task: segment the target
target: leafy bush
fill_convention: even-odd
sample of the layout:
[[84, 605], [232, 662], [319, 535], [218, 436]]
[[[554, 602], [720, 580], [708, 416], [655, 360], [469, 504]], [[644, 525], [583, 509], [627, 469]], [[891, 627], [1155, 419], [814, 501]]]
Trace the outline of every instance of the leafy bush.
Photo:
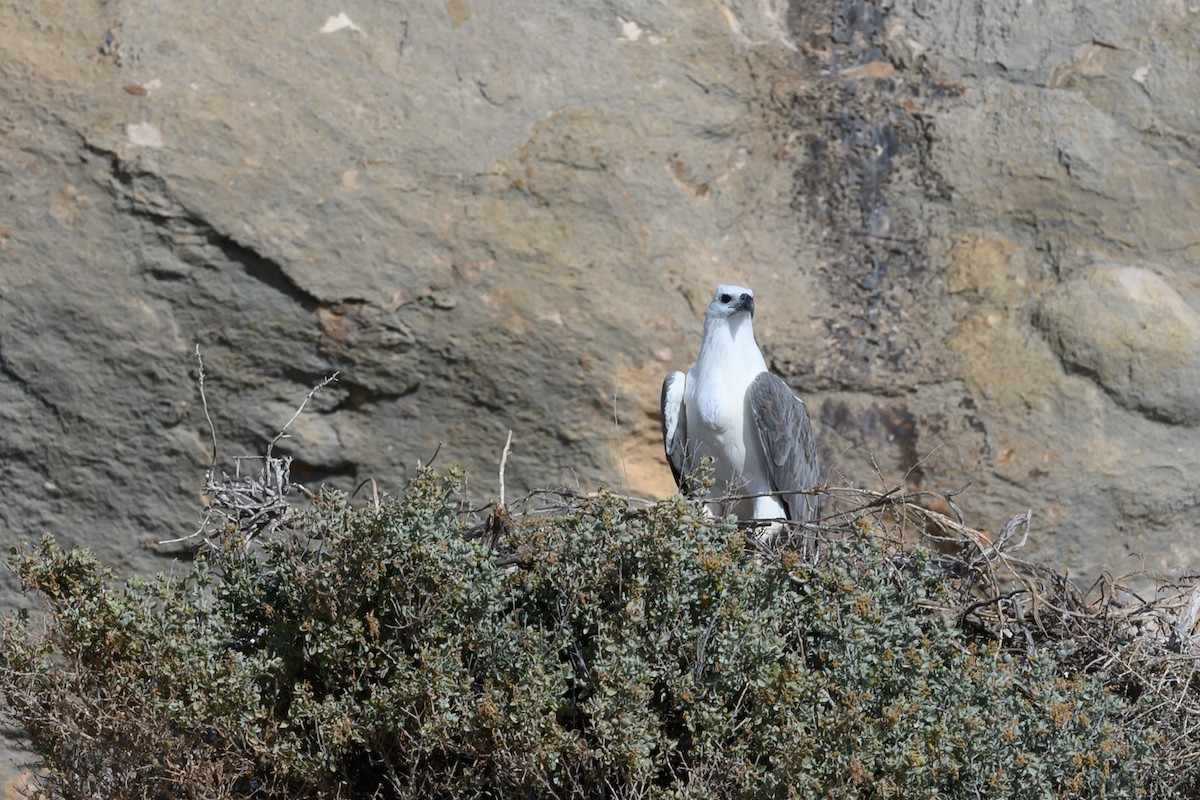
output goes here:
[[1140, 725], [1127, 700], [1096, 674], [1065, 673], [1071, 642], [1017, 656], [968, 634], [943, 612], [951, 586], [929, 551], [897, 551], [868, 516], [824, 548], [815, 564], [794, 553], [749, 555], [743, 532], [680, 497], [640, 509], [615, 496], [569, 499], [546, 513], [494, 514], [489, 525], [468, 528], [455, 480], [426, 470], [401, 497], [363, 508], [336, 494], [321, 497], [292, 530], [249, 543], [234, 526], [187, 574], [115, 582], [112, 573], [84, 551], [63, 552], [50, 537], [12, 559], [24, 586], [45, 598], [44, 631], [26, 614], [7, 619], [0, 645], [0, 682], [12, 719], [26, 730], [48, 771], [41, 792], [46, 798], [739, 797], [867, 798], [912, 797], [1133, 797], [1194, 789], [1198, 767], [1186, 765], [1166, 790], [1154, 756], [1163, 736]]

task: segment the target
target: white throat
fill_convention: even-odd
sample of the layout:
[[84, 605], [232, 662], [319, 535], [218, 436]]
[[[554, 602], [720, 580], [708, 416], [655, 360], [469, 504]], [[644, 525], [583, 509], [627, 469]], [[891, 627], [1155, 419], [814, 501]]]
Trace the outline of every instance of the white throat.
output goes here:
[[711, 369], [723, 365], [726, 370], [731, 365], [739, 371], [756, 375], [766, 369], [765, 361], [756, 343], [751, 318], [748, 314], [740, 314], [734, 319], [709, 316], [705, 320], [702, 343], [695, 367], [702, 380]]

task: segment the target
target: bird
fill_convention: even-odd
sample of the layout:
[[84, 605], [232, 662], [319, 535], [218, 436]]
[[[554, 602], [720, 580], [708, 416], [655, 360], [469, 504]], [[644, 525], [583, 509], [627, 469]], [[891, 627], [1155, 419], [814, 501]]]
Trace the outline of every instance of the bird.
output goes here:
[[752, 325], [755, 307], [753, 290], [740, 286], [719, 284], [706, 312], [700, 349], [695, 365], [687, 372], [669, 372], [662, 384], [661, 414], [664, 449], [676, 482], [680, 489], [706, 456], [712, 458], [712, 482], [704, 502], [713, 516], [736, 515], [739, 520], [777, 520], [767, 531], [779, 531], [784, 520], [801, 523], [814, 522], [819, 514], [818, 497], [811, 492], [821, 479], [819, 461], [807, 406], [780, 377], [770, 372], [755, 337]]

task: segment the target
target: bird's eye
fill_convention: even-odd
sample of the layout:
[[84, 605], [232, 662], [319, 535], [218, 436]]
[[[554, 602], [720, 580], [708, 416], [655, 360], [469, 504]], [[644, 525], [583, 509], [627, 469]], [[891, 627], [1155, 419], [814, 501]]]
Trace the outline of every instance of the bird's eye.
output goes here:
[[722, 294], [719, 299], [721, 303], [726, 304], [732, 301], [731, 295], [727, 294]]

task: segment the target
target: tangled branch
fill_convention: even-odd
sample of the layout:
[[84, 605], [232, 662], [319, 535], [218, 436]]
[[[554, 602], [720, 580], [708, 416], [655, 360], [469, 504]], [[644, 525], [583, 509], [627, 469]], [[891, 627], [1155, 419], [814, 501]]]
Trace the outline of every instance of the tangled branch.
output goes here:
[[[213, 540], [223, 534], [237, 533], [244, 545], [262, 535], [268, 535], [292, 522], [295, 510], [289, 498], [294, 488], [307, 495], [312, 496], [302, 485], [292, 482], [290, 470], [293, 460], [290, 456], [276, 456], [274, 450], [279, 441], [290, 437], [289, 429], [317, 393], [337, 380], [339, 373], [331, 374], [312, 387], [286, 424], [273, 437], [263, 456], [234, 456], [234, 475], [217, 470], [217, 439], [208, 407], [204, 384], [204, 364], [198, 344], [195, 351], [198, 368], [198, 386], [205, 417], [209, 426], [212, 444], [212, 458], [205, 473], [204, 494], [207, 499], [199, 525], [194, 532], [185, 536], [159, 541], [158, 545], [175, 544], [200, 537], [205, 545], [214, 546]], [[261, 462], [261, 467], [253, 473], [243, 475], [243, 462]]]

